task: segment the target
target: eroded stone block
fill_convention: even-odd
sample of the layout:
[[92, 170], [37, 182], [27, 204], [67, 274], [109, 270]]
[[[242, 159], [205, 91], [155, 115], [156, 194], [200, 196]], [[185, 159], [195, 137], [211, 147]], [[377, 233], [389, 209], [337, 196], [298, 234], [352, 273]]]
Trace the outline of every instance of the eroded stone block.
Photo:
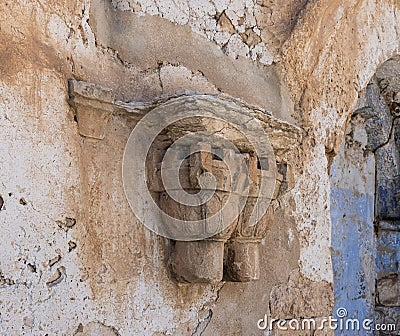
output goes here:
[[400, 156], [399, 151], [392, 136], [392, 139], [384, 146], [378, 149], [375, 154], [376, 156], [376, 181], [377, 185], [376, 196], [376, 215], [378, 219], [393, 219], [400, 218]]
[[384, 99], [380, 93], [380, 88], [376, 84], [372, 83], [367, 86], [366, 91], [366, 103], [369, 108], [370, 115], [367, 116], [365, 124], [368, 136], [368, 146], [370, 150], [374, 150], [383, 144], [386, 143], [389, 137], [392, 124], [392, 117], [389, 109]]
[[202, 241], [176, 242], [171, 263], [172, 271], [179, 282], [198, 283], [213, 283], [221, 281], [223, 277], [223, 265], [224, 241], [202, 240]]
[[400, 231], [400, 220], [395, 220], [391, 221], [380, 221], [378, 225], [380, 229], [385, 230], [396, 231]]
[[261, 256], [260, 241], [251, 241], [241, 240], [243, 241], [237, 240], [232, 240], [226, 243], [224, 259], [224, 280], [236, 282], [246, 282], [259, 279], [260, 275], [260, 268]]
[[377, 298], [378, 304], [390, 307], [396, 306], [400, 306], [400, 280], [398, 274], [394, 274], [377, 280]]
[[399, 264], [400, 266], [400, 252], [398, 247], [400, 246], [400, 232], [383, 230], [378, 233], [377, 243], [376, 269], [378, 278], [382, 278], [392, 274], [400, 273]]
[[379, 336], [388, 335], [400, 335], [400, 307], [390, 307], [377, 306], [375, 309], [375, 323], [383, 327], [387, 330], [375, 331], [375, 335]]

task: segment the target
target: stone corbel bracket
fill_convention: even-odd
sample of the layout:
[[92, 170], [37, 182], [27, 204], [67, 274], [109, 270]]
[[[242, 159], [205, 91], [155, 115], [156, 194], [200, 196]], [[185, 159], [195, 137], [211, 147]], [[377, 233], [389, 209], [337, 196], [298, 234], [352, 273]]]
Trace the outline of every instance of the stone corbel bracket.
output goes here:
[[[111, 90], [94, 84], [73, 80], [69, 80], [69, 103], [75, 108], [79, 133], [83, 136], [102, 140], [107, 134], [107, 125], [111, 114], [122, 115], [137, 122], [147, 113], [157, 108], [180, 115], [184, 118], [187, 109], [219, 109], [220, 115], [234, 125], [238, 114], [244, 114], [248, 120], [254, 120], [263, 127], [275, 155], [268, 164], [274, 172], [275, 188], [269, 199], [277, 199], [294, 187], [294, 181], [290, 166], [284, 159], [285, 154], [298, 145], [301, 139], [301, 129], [275, 117], [269, 112], [261, 108], [225, 94], [207, 94], [185, 91], [172, 95], [160, 97], [150, 102], [122, 102], [115, 99]], [[261, 257], [260, 241], [264, 238], [271, 219], [269, 210], [255, 226], [249, 226], [248, 219], [251, 212], [256, 210], [256, 198], [251, 192], [243, 211], [233, 223], [223, 231], [206, 239], [194, 241], [175, 241], [170, 258], [171, 271], [179, 282], [200, 283], [213, 283], [221, 280], [243, 282], [257, 280], [260, 274], [259, 262]], [[160, 207], [172, 212], [179, 217], [191, 219], [186, 208], [174, 204], [166, 195], [166, 191], [159, 176], [161, 161], [166, 149], [179, 138], [200, 129], [217, 134], [222, 124], [200, 118], [193, 125], [193, 121], [182, 121], [167, 128], [160, 143], [154, 145], [146, 162], [148, 173], [148, 187], [158, 200]], [[235, 192], [232, 186], [224, 182], [225, 173], [219, 162], [209, 155], [207, 150], [200, 149], [197, 154], [188, 158], [180, 175], [187, 189], [194, 191], [198, 189], [197, 177], [199, 172], [211, 172], [221, 177], [222, 184], [217, 184], [217, 195], [221, 200], [228, 192]], [[264, 159], [254, 155], [253, 148], [247, 144], [244, 136], [233, 127], [229, 129], [230, 139], [241, 153], [234, 153], [225, 148], [219, 147], [222, 156], [233, 157], [240, 155], [246, 158], [250, 172], [250, 190], [258, 189], [259, 180], [266, 172], [262, 172], [257, 162]], [[207, 207], [200, 206], [192, 212], [194, 220], [207, 219], [210, 211]]]
[[80, 135], [96, 139], [102, 139], [105, 137], [106, 127], [110, 116], [113, 112], [115, 103], [111, 89], [105, 88], [95, 84], [73, 80], [69, 80], [68, 84], [69, 94], [69, 104], [75, 109], [75, 113], [78, 124], [78, 128]]

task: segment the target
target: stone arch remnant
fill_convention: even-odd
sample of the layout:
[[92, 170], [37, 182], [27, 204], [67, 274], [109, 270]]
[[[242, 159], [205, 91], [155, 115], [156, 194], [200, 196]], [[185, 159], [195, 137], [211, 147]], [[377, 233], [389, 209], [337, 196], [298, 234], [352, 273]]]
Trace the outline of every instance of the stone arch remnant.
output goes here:
[[[336, 309], [344, 306], [353, 317], [362, 320], [366, 318], [374, 319], [376, 323], [394, 324], [400, 322], [400, 284], [399, 280], [400, 244], [400, 116], [400, 63], [398, 58], [393, 58], [381, 66], [365, 89], [360, 93], [357, 105], [346, 130], [346, 135], [338, 154], [333, 163], [331, 174], [331, 204], [333, 260]], [[352, 331], [346, 331], [345, 335], [350, 335]], [[337, 335], [344, 331], [336, 331]]]

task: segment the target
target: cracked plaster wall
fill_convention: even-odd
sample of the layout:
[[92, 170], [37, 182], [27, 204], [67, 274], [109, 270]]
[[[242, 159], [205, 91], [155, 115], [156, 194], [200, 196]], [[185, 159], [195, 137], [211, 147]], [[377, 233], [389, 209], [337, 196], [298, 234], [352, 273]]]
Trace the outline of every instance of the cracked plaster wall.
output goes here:
[[[398, 4], [394, 1], [373, 1], [251, 2], [175, 2], [180, 10], [171, 9], [168, 2], [122, 1], [6, 1], [0, 3], [0, 128], [0, 197], [0, 226], [1, 234], [0, 263], [0, 335], [260, 335], [255, 323], [266, 313], [274, 317], [327, 316], [332, 310], [332, 276], [330, 256], [329, 167], [331, 157], [339, 146], [345, 123], [355, 103], [357, 92], [366, 85], [378, 65], [398, 52]], [[120, 165], [124, 144], [133, 126], [120, 116], [112, 116], [105, 139], [100, 142], [79, 137], [72, 110], [67, 103], [67, 79], [73, 77], [113, 88], [120, 100], [149, 100], [161, 94], [187, 89], [209, 93], [224, 92], [262, 106], [283, 119], [294, 121], [304, 129], [304, 142], [286, 158], [293, 164], [297, 187], [274, 206], [275, 217], [263, 246], [262, 272], [260, 281], [248, 284], [192, 285], [179, 286], [173, 282], [166, 267], [167, 242], [149, 232], [133, 217], [122, 190]]]
[[279, 60], [279, 52], [282, 45], [289, 35], [302, 9], [306, 4], [308, 0], [296, 1], [282, 1], [278, 2], [258, 0], [221, 0], [201, 1], [197, 0], [181, 1], [140, 0], [136, 1], [128, 0], [113, 0], [113, 5], [118, 9], [131, 11], [140, 15], [148, 15], [158, 16], [180, 25], [188, 25], [193, 31], [215, 43], [228, 55], [235, 59], [239, 57], [249, 58], [262, 64], [271, 64]]

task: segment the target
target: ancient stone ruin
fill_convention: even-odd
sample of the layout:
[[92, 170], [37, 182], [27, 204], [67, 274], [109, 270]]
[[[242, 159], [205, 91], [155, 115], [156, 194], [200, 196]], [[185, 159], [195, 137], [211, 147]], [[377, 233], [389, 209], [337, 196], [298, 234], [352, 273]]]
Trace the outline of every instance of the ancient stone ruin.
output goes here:
[[400, 335], [399, 255], [400, 229], [400, 4], [398, 0], [296, 0], [176, 0], [3, 0], [0, 9], [0, 335], [97, 335], [152, 336], [329, 335]]

